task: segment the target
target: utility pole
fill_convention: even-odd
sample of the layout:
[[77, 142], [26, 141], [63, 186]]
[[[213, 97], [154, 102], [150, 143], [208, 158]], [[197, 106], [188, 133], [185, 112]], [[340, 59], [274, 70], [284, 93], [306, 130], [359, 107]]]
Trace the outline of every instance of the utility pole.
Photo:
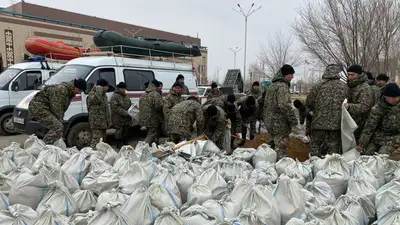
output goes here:
[[240, 10], [234, 9], [233, 10], [241, 15], [245, 18], [245, 38], [244, 55], [244, 66], [243, 77], [244, 83], [246, 80], [246, 68], [247, 50], [247, 25], [248, 17], [249, 17], [261, 8], [262, 6], [257, 7], [259, 8], [253, 9], [253, 8], [255, 4], [253, 2], [250, 8], [246, 14], [240, 5], [241, 4], [237, 4], [237, 5], [239, 9]]
[[228, 49], [234, 53], [234, 65], [233, 69], [236, 69], [236, 57], [237, 53], [242, 49], [237, 47], [233, 49], [231, 48]]

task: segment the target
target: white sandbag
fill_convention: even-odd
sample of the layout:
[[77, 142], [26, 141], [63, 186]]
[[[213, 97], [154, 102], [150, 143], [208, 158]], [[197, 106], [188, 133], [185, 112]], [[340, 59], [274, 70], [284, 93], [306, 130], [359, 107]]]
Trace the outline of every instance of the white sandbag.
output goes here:
[[100, 159], [92, 159], [88, 160], [90, 161], [90, 171], [104, 171], [108, 170], [112, 168], [112, 166]]
[[11, 144], [3, 149], [2, 148], [2, 152], [6, 155], [13, 161], [14, 161], [15, 157], [16, 154], [20, 152], [24, 151], [21, 147], [20, 149], [20, 144], [16, 142], [11, 142]]
[[375, 222], [374, 221], [373, 225], [391, 225], [400, 224], [400, 205], [396, 205], [398, 206], [392, 206], [388, 212], [387, 212], [383, 215]]
[[139, 156], [135, 153], [135, 149], [130, 145], [124, 145], [126, 146], [122, 146], [118, 153], [116, 157], [116, 160], [122, 157], [134, 157], [138, 159], [139, 159]]
[[275, 168], [278, 174], [279, 175], [280, 175], [286, 171], [286, 169], [290, 167], [290, 165], [297, 163], [293, 159], [288, 157], [285, 157], [281, 159], [275, 164]]
[[173, 174], [168, 171], [164, 169], [160, 170], [160, 171], [150, 182], [150, 184], [157, 184], [164, 185], [176, 196], [180, 196], [180, 194], [178, 186], [176, 182], [176, 180]]
[[86, 213], [77, 213], [73, 215], [69, 218], [69, 222], [73, 224], [74, 225], [88, 225], [89, 221], [93, 219], [98, 213], [99, 212], [90, 211]]
[[95, 170], [90, 172], [83, 178], [81, 185], [81, 189], [86, 190], [91, 190], [95, 193], [100, 194], [101, 192], [100, 193], [97, 191], [95, 190], [98, 190], [96, 184], [97, 186], [97, 180], [100, 176], [102, 174], [107, 170]]
[[2, 225], [32, 225], [36, 220], [38, 215], [37, 214], [33, 209], [27, 206], [17, 204], [15, 205], [9, 206], [8, 209], [1, 210], [0, 213], [0, 220]]
[[241, 224], [238, 219], [224, 219], [224, 221], [217, 224], [220, 225], [241, 225]]
[[0, 210], [7, 209], [8, 209], [9, 205], [8, 197], [1, 192], [0, 193]]
[[343, 212], [343, 211], [333, 206], [323, 206], [313, 212], [314, 217], [321, 220], [327, 225], [360, 225], [358, 219], [354, 217], [354, 216], [347, 212]]
[[222, 198], [225, 194], [227, 194], [228, 189], [227, 188], [228, 186], [226, 182], [223, 177], [219, 174], [217, 170], [216, 170], [212, 168], [203, 172], [203, 174], [197, 179], [196, 183], [201, 184], [207, 186], [212, 190], [213, 198], [214, 199], [218, 200]]
[[201, 175], [205, 170], [201, 165], [193, 164], [195, 163], [186, 162], [184, 165], [192, 171], [196, 176], [196, 177]]
[[309, 182], [305, 187], [305, 189], [312, 193], [318, 200], [324, 202], [328, 205], [331, 205], [335, 203], [336, 202], [336, 198], [331, 188], [327, 183], [320, 181], [312, 181], [314, 182]]
[[9, 199], [10, 205], [16, 204], [20, 204], [28, 206], [35, 210], [40, 202], [47, 192], [49, 188], [49, 183], [53, 180], [48, 170], [43, 167], [38, 170], [39, 171], [34, 171], [30, 174], [26, 173], [20, 175], [16, 181], [14, 187], [13, 185], [10, 192]]
[[365, 196], [369, 198], [372, 202], [375, 202], [376, 190], [376, 188], [366, 181], [359, 178], [351, 177], [348, 182], [348, 186], [346, 194], [352, 196]]
[[39, 204], [37, 208], [37, 212], [40, 214], [46, 210], [47, 205], [51, 206], [52, 210], [57, 213], [64, 215], [68, 217], [79, 211], [78, 206], [75, 200], [72, 195], [68, 192], [68, 190], [61, 182], [57, 181], [54, 181], [49, 184], [49, 190]]
[[362, 207], [365, 214], [368, 218], [369, 220], [368, 224], [371, 224], [374, 220], [376, 217], [376, 210], [373, 202], [370, 201], [370, 199], [364, 196], [351, 196], [351, 198], [358, 202], [361, 207]]
[[275, 170], [275, 164], [265, 161], [261, 161], [259, 162], [255, 165], [254, 166], [255, 169], [260, 169], [260, 168], [264, 169], [266, 168], [273, 167]]
[[[21, 167], [18, 167], [10, 173], [8, 174], [8, 178], [9, 178], [14, 181], [16, 181], [21, 174], [26, 173], [32, 173], [32, 170], [29, 169], [24, 166], [19, 166]], [[0, 176], [0, 181], [1, 179], [1, 174]], [[0, 183], [1, 185], [1, 180]], [[1, 191], [1, 186], [0, 189]], [[11, 189], [11, 186], [10, 187]]]
[[74, 147], [68, 148], [65, 150], [70, 156], [72, 156], [78, 153], [80, 153], [80, 152], [75, 145]]
[[105, 191], [113, 188], [117, 188], [119, 183], [120, 177], [117, 172], [112, 169], [103, 172], [101, 171], [93, 171], [88, 174], [82, 181], [81, 188], [85, 190], [89, 190], [88, 189], [92, 190], [95, 194], [99, 194]]
[[347, 99], [345, 99], [343, 105], [342, 104], [341, 124], [341, 135], [342, 147], [342, 151], [345, 152], [356, 147], [357, 143], [356, 144], [356, 139], [354, 135], [354, 131], [358, 128], [357, 124], [351, 116], [347, 109], [346, 110], [345, 104], [347, 104]]
[[225, 218], [232, 219], [236, 218], [239, 214], [241, 210], [241, 208], [236, 207], [236, 205], [231, 198], [227, 195], [226, 195], [220, 200], [208, 200], [201, 205], [208, 210], [214, 215], [215, 215], [218, 221], [218, 222], [222, 222]]
[[286, 224], [287, 225], [305, 225], [305, 222], [303, 220], [295, 218], [293, 218], [289, 220]]
[[174, 176], [178, 187], [179, 189], [180, 195], [182, 202], [186, 202], [187, 200], [188, 190], [193, 183], [195, 182], [196, 177], [194, 173], [190, 170], [183, 166], [184, 165], [178, 167], [177, 171]]
[[217, 219], [210, 211], [199, 205], [195, 205], [190, 207], [181, 213], [181, 216], [185, 224], [196, 225], [217, 225]]
[[372, 173], [369, 168], [368, 168], [363, 164], [359, 162], [355, 161], [352, 163], [351, 172], [351, 176], [364, 181], [372, 185], [376, 190], [379, 189], [379, 185], [377, 180]]
[[[120, 207], [120, 203], [110, 202], [101, 208], [101, 209], [91, 220], [90, 218], [88, 225], [109, 225], [113, 224], [118, 225], [131, 225], [142, 224], [139, 222], [143, 220], [138, 220], [136, 221], [129, 218], [128, 214], [124, 213], [119, 207]], [[134, 214], [136, 212], [129, 212], [130, 214]], [[144, 222], [143, 225], [147, 225]]]
[[144, 170], [147, 175], [148, 180], [152, 180], [155, 176], [157, 174], [160, 172], [160, 168], [158, 164], [154, 161], [156, 160], [150, 159], [152, 160], [148, 160], [139, 162], [141, 166], [142, 166]]
[[64, 171], [68, 174], [75, 178], [79, 185], [81, 184], [84, 177], [89, 173], [89, 169], [90, 163], [88, 160], [89, 156], [87, 154], [83, 153], [79, 153], [72, 155], [70, 159], [64, 163], [61, 168]]
[[236, 148], [231, 156], [237, 159], [249, 162], [252, 162], [254, 156], [256, 152], [256, 149], [252, 148]]
[[119, 181], [119, 187], [122, 192], [127, 194], [131, 194], [138, 186], [141, 182], [146, 181], [148, 181], [148, 177], [143, 168], [138, 162], [134, 162], [133, 164], [132, 162], [131, 168], [122, 176], [121, 177]]
[[100, 141], [96, 146], [96, 150], [103, 154], [104, 154], [103, 162], [104, 161], [111, 165], [113, 165], [116, 158], [118, 154], [115, 151], [110, 145], [102, 141], [104, 140], [100, 139]]
[[384, 162], [382, 158], [376, 155], [372, 156], [361, 156], [357, 161], [361, 163], [370, 169], [370, 170], [377, 180], [380, 188], [382, 186], [385, 184], [385, 173]]
[[291, 171], [287, 171], [283, 173], [279, 176], [279, 178], [283, 177], [287, 176], [286, 177], [290, 178], [290, 179], [295, 181], [301, 185], [302, 186], [303, 186], [307, 183], [303, 176], [297, 172]]
[[248, 193], [254, 186], [254, 183], [249, 182], [249, 180], [241, 178], [234, 180], [234, 188], [229, 195], [232, 200], [238, 205], [236, 206], [241, 208], [245, 197]]
[[358, 220], [358, 224], [368, 224], [369, 219], [360, 203], [355, 199], [347, 195], [341, 195], [337, 200], [337, 201], [334, 206], [339, 210], [343, 212], [347, 212], [348, 213]]
[[33, 165], [36, 160], [36, 158], [30, 153], [24, 150], [17, 153], [16, 154], [14, 157], [14, 161], [16, 165], [20, 167], [20, 166], [24, 166], [30, 169], [31, 169]]
[[281, 223], [277, 223], [269, 217], [264, 217], [262, 214], [262, 212], [255, 210], [243, 209], [245, 210], [242, 210], [238, 218], [238, 220], [240, 225], [258, 225], [273, 224], [277, 224], [279, 225]]
[[342, 156], [346, 162], [350, 163], [351, 162], [356, 160], [361, 156], [360, 152], [359, 152], [354, 148], [348, 151], [343, 153]]
[[46, 145], [43, 150], [44, 151], [41, 151], [36, 161], [33, 165], [32, 168], [38, 168], [42, 165], [53, 165], [57, 164], [62, 165], [71, 157], [68, 153], [59, 148], [55, 146], [50, 145]]
[[123, 156], [125, 157], [121, 157], [116, 160], [115, 161], [113, 167], [114, 170], [117, 171], [120, 176], [122, 176], [131, 169], [132, 163], [135, 162], [139, 162], [137, 161], [133, 161], [131, 157], [127, 157]]
[[276, 163], [277, 158], [277, 154], [270, 146], [266, 144], [261, 144], [257, 149], [253, 158], [253, 164], [254, 166], [261, 162], [266, 161], [264, 162]]
[[57, 140], [56, 140], [53, 145], [65, 151], [67, 148], [65, 141], [61, 138]]
[[200, 205], [204, 203], [206, 201], [213, 198], [212, 191], [208, 186], [195, 183], [188, 189], [188, 191], [187, 202], [189, 206], [192, 206], [197, 204]]
[[0, 151], [0, 173], [7, 175], [8, 174], [13, 171], [13, 170], [17, 168], [17, 166], [15, 164], [9, 157], [5, 152]]
[[206, 155], [212, 153], [219, 153], [221, 150], [217, 147], [215, 143], [209, 140], [205, 140], [207, 141], [196, 141], [195, 143], [196, 149], [196, 153], [202, 152], [201, 153], [201, 155]]
[[[395, 173], [400, 167], [400, 163], [398, 161], [386, 159], [384, 160], [385, 176], [385, 183], [387, 183], [391, 181], [395, 176], [396, 175]], [[400, 173], [398, 173], [399, 174], [400, 176]], [[398, 177], [400, 178], [399, 175]]]
[[301, 191], [302, 188], [299, 183], [295, 181], [290, 179], [289, 177], [283, 176], [278, 179], [278, 184], [274, 191], [273, 195], [275, 199], [280, 212], [281, 218], [281, 222], [284, 224], [288, 222], [292, 218], [299, 218], [301, 214], [305, 212], [305, 199]]
[[80, 187], [77, 181], [74, 177], [69, 174], [68, 174], [58, 165], [56, 166], [54, 166], [54, 167], [50, 172], [54, 181], [56, 180], [58, 181], [64, 186], [68, 189], [69, 193], [73, 193], [78, 190], [80, 189]]
[[97, 199], [97, 203], [95, 203], [95, 209], [96, 211], [100, 211], [102, 207], [108, 203], [109, 202], [121, 203], [122, 206], [127, 200], [128, 200], [130, 196], [121, 192], [119, 189], [114, 189], [114, 188], [101, 193]]
[[6, 175], [0, 173], [0, 192], [8, 196], [11, 189], [14, 185], [14, 180], [10, 176], [6, 176]]
[[120, 209], [123, 213], [127, 215], [130, 220], [135, 221], [135, 224], [150, 225], [154, 223], [156, 218], [159, 214], [159, 210], [151, 204], [149, 193], [146, 184], [143, 184], [133, 192], [130, 198], [122, 205]]
[[300, 162], [301, 161], [296, 160], [295, 163], [289, 164], [289, 165], [286, 170], [287, 171], [291, 172], [295, 172], [301, 175], [305, 180], [305, 182], [309, 182], [313, 180], [313, 175], [311, 167], [307, 165]]
[[271, 166], [267, 172], [269, 172], [268, 174], [262, 169], [256, 169], [252, 171], [245, 171], [244, 173], [244, 177], [250, 180], [252, 180], [257, 184], [266, 185], [270, 183], [271, 182], [276, 182], [278, 176], [275, 170], [274, 170]]
[[[220, 169], [219, 172], [223, 178], [227, 181], [231, 181], [235, 179], [236, 178], [245, 176], [245, 172], [247, 171], [249, 172], [253, 169], [251, 165], [247, 162], [234, 159], [230, 157], [227, 157], [227, 158], [217, 161], [217, 164], [219, 161], [220, 165]], [[218, 165], [212, 168], [214, 168], [218, 169]], [[210, 167], [206, 167], [204, 168], [208, 168]]]
[[304, 199], [305, 203], [305, 211], [303, 212], [307, 213], [305, 214], [314, 212], [319, 207], [327, 205], [326, 203], [316, 198], [312, 193], [305, 189], [300, 189], [300, 191]]
[[24, 143], [24, 149], [36, 157], [37, 157], [44, 148], [46, 145], [45, 143], [36, 136], [34, 135], [32, 135], [28, 137], [28, 138]]
[[[91, 210], [94, 210], [96, 206], [97, 202], [97, 198], [91, 190], [78, 190], [72, 195], [77, 205], [77, 207], [80, 213], [85, 213]], [[104, 191], [102, 194], [105, 193]], [[101, 196], [100, 194], [99, 198]]]
[[398, 180], [392, 180], [392, 181], [383, 186], [378, 190], [376, 195], [375, 204], [377, 212], [378, 219], [380, 218], [390, 210], [390, 207], [397, 205], [397, 204], [400, 200], [400, 194], [399, 196], [400, 190], [400, 181]]
[[70, 225], [68, 217], [67, 217], [52, 210], [51, 206], [47, 205], [45, 205], [42, 213], [38, 213], [38, 217], [34, 224], [35, 225]]
[[180, 216], [179, 214], [179, 210], [171, 207], [169, 208], [165, 208], [160, 214], [155, 221], [154, 225], [184, 225], [184, 221], [183, 220]]
[[341, 173], [344, 176], [345, 180], [348, 180], [350, 176], [350, 166], [344, 159], [341, 155], [337, 154], [332, 154], [327, 160], [325, 165], [327, 170], [328, 168], [329, 170]]
[[180, 208], [182, 204], [181, 197], [176, 195], [167, 188], [165, 184], [153, 184], [149, 187], [148, 192], [150, 196], [151, 204], [159, 210], [161, 211], [165, 208], [172, 207]]
[[314, 180], [315, 181], [321, 181], [327, 183], [331, 188], [337, 199], [339, 197], [346, 192], [347, 188], [347, 182], [343, 174], [341, 173], [330, 170], [323, 170], [318, 172]]

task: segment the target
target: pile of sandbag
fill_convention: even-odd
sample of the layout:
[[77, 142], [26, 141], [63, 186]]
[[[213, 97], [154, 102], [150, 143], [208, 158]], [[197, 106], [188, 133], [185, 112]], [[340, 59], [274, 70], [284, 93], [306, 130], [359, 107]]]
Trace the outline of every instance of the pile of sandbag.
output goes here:
[[[399, 163], [391, 160], [386, 155], [362, 156], [351, 150], [342, 155], [327, 155], [323, 158], [313, 157], [304, 162], [287, 157], [277, 161], [277, 153], [265, 143], [256, 148], [237, 148], [230, 157], [226, 155], [211, 141], [197, 141], [188, 145], [162, 160], [153, 157], [151, 153], [159, 150], [166, 151], [170, 150], [175, 146], [169, 143], [159, 146], [139, 142], [136, 147], [124, 146], [118, 153], [109, 145], [101, 141], [95, 149], [85, 148], [79, 151], [75, 148], [67, 148], [61, 139], [53, 145], [46, 145], [34, 136], [30, 136], [22, 149], [18, 143], [14, 143], [0, 151], [0, 224], [53, 225], [59, 224], [94, 225], [119, 224], [134, 225], [185, 225], [247, 225], [270, 224], [276, 225], [315, 224], [328, 224], [332, 225], [347, 224], [396, 224], [400, 215], [400, 167]], [[179, 151], [191, 153], [191, 157], [186, 159], [179, 156]]]

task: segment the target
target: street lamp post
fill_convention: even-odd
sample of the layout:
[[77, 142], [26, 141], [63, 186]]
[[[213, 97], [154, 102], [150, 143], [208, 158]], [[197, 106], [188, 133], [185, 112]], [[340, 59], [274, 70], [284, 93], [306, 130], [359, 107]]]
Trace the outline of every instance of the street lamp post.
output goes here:
[[228, 49], [234, 53], [234, 69], [236, 69], [236, 57], [237, 53], [242, 49], [237, 47], [234, 49], [230, 48]]
[[245, 18], [245, 38], [244, 55], [244, 64], [243, 79], [245, 83], [246, 75], [246, 68], [247, 50], [247, 25], [248, 17], [250, 16], [260, 9], [262, 6], [257, 7], [259, 8], [253, 9], [254, 5], [254, 3], [253, 3], [250, 8], [248, 12], [246, 14], [244, 11], [240, 5], [241, 4], [237, 4], [237, 5], [239, 9], [240, 10], [234, 9], [233, 10], [241, 15]]

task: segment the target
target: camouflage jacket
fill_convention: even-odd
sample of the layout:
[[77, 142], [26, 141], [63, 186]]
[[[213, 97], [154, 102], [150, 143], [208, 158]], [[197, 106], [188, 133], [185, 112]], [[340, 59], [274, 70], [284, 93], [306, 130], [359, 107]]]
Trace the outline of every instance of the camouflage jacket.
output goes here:
[[168, 133], [177, 134], [186, 137], [190, 136], [193, 128], [193, 124], [196, 122], [197, 131], [197, 135], [201, 135], [204, 130], [204, 122], [205, 122], [202, 109], [201, 110], [201, 105], [198, 101], [194, 100], [186, 100], [179, 103], [172, 108], [169, 117], [168, 116], [167, 129]]
[[255, 122], [257, 121], [258, 111], [258, 103], [256, 98], [256, 103], [255, 108], [252, 110], [247, 107], [245, 103], [247, 99], [250, 96], [243, 96], [234, 103], [239, 107], [239, 111], [241, 115], [242, 121], [244, 123], [248, 123]]
[[383, 146], [390, 146], [394, 145], [397, 140], [400, 140], [400, 103], [394, 106], [388, 105], [383, 98], [372, 108], [361, 135], [359, 141], [359, 145], [366, 147], [370, 143], [377, 144]]
[[271, 84], [268, 88], [266, 92], [264, 104], [264, 121], [266, 125], [268, 132], [274, 135], [289, 135], [293, 126], [297, 126], [298, 122], [296, 115], [292, 107], [291, 99], [289, 89], [290, 83], [284, 79], [283, 75], [279, 71], [273, 79]]
[[226, 105], [225, 108], [227, 108], [227, 105], [232, 104], [235, 106], [235, 110], [231, 112], [230, 111], [226, 111], [227, 117], [227, 119], [230, 119], [231, 123], [231, 133], [234, 134], [241, 133], [242, 123], [241, 115], [237, 106], [235, 103], [231, 103], [226, 101], [225, 104]]
[[246, 95], [250, 95], [254, 97], [256, 100], [260, 98], [262, 95], [262, 91], [260, 89], [256, 89], [252, 88], [251, 89], [247, 91]]
[[190, 92], [188, 87], [183, 83], [182, 85], [183, 87], [182, 91], [182, 95], [190, 95]]
[[127, 126], [131, 125], [132, 121], [132, 119], [128, 112], [129, 109], [132, 104], [130, 99], [125, 92], [121, 92], [117, 89], [114, 93], [112, 97], [110, 102], [112, 115], [112, 122], [115, 127]]
[[181, 94], [175, 93], [172, 89], [164, 99], [163, 111], [165, 119], [167, 120], [168, 116], [169, 115], [172, 108], [172, 107], [181, 102], [184, 100]]
[[207, 98], [208, 100], [214, 98], [218, 98], [222, 96], [223, 94], [217, 87], [216, 89], [212, 89], [210, 92], [207, 96]]
[[374, 101], [374, 96], [371, 88], [367, 81], [368, 81], [367, 77], [364, 73], [363, 75], [356, 79], [348, 82], [348, 85], [350, 88], [348, 99], [349, 106], [348, 111], [354, 120], [357, 124], [359, 128], [356, 132], [362, 131], [363, 127], [375, 100]]
[[91, 127], [91, 129], [108, 129], [111, 125], [111, 121], [110, 112], [107, 95], [104, 91], [103, 87], [99, 86], [94, 86], [96, 87], [93, 87], [89, 94], [87, 98], [87, 106], [89, 118], [89, 123]]
[[144, 94], [141, 97], [139, 101], [139, 122], [141, 126], [152, 127], [158, 127], [160, 123], [161, 123], [163, 119], [162, 115], [163, 107], [163, 100], [161, 96], [156, 90], [156, 88], [154, 84], [150, 83]]
[[204, 132], [207, 136], [209, 138], [216, 143], [224, 137], [224, 133], [226, 128], [226, 114], [222, 108], [218, 106], [216, 106], [218, 110], [218, 112], [216, 116], [212, 117], [208, 117], [206, 113], [207, 108], [211, 105], [206, 105], [202, 107], [203, 111], [204, 119], [205, 122], [204, 127]]
[[343, 102], [347, 96], [349, 88], [346, 83], [340, 80], [340, 73], [342, 70], [342, 68], [333, 66], [326, 69], [322, 77], [324, 79], [319, 83], [313, 87], [307, 96], [306, 105], [313, 113], [311, 127], [311, 129], [326, 130], [341, 130], [341, 122], [342, 106]]
[[32, 115], [31, 116], [35, 119], [35, 112], [42, 110], [47, 110], [51, 112], [58, 120], [63, 121], [64, 115], [68, 108], [72, 100], [75, 95], [73, 91], [74, 87], [74, 81], [63, 83], [60, 84], [45, 86], [43, 90], [39, 91], [31, 100], [29, 106], [29, 110]]
[[379, 87], [375, 85], [371, 85], [370, 87], [371, 87], [373, 95], [374, 100], [373, 105], [377, 104], [379, 101], [382, 93], [382, 89]]
[[257, 99], [258, 105], [259, 106], [258, 109], [258, 119], [259, 121], [263, 121], [264, 119], [264, 104], [266, 93], [266, 91], [263, 91], [261, 96]]
[[207, 100], [204, 104], [205, 105], [210, 105], [210, 104], [220, 107], [225, 110], [225, 103], [223, 99], [223, 96], [221, 96], [217, 98], [212, 98]]

